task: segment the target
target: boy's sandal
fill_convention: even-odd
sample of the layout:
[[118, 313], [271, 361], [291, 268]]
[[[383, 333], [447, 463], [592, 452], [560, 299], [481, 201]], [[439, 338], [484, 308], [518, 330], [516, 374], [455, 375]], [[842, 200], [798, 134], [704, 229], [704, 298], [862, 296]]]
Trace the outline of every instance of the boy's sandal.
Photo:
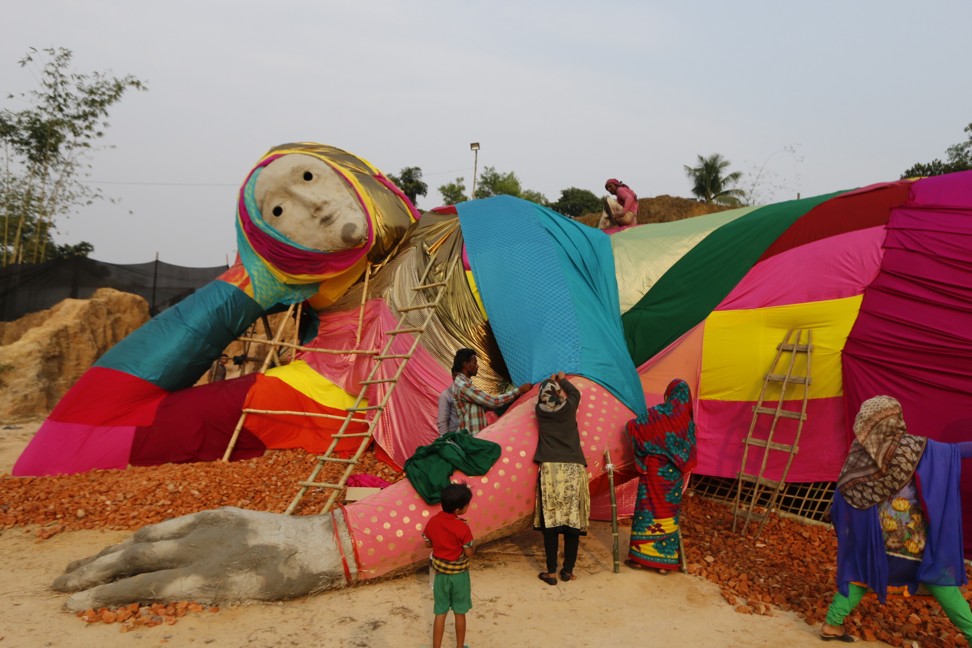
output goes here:
[[624, 564], [628, 567], [634, 569], [644, 569], [641, 565], [633, 560], [628, 559], [624, 561]]
[[555, 576], [551, 574], [542, 572], [538, 574], [538, 578], [542, 581], [549, 585], [553, 586], [557, 584], [557, 580]]
[[560, 577], [562, 581], [566, 582], [571, 581], [576, 579], [576, 576], [571, 572], [562, 570], [560, 573]]
[[840, 642], [849, 643], [857, 642], [859, 640], [857, 638], [845, 632], [839, 635], [833, 635], [825, 634], [821, 631], [819, 634], [820, 639], [824, 641], [836, 641]]

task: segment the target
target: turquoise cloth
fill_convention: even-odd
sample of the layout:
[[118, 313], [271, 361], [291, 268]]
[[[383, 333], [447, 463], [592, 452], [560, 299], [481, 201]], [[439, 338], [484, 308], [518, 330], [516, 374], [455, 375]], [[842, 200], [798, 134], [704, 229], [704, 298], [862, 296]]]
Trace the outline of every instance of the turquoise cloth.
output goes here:
[[168, 391], [190, 387], [206, 372], [229, 344], [245, 332], [251, 323], [264, 312], [263, 308], [240, 289], [221, 280], [215, 280], [144, 324], [105, 353], [94, 365], [124, 372], [152, 383]]
[[637, 372], [628, 351], [621, 322], [613, 254], [608, 235], [531, 202], [505, 195], [456, 204], [472, 270], [494, 333], [514, 383], [537, 382], [557, 371], [588, 377], [615, 395], [637, 415], [646, 413], [645, 398]]

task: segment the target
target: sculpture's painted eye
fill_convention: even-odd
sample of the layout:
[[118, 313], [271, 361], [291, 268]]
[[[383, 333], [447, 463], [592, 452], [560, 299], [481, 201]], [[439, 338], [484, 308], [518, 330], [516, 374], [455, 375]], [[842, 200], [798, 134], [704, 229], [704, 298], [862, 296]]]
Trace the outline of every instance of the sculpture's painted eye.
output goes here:
[[272, 213], [275, 217], [279, 217], [282, 215], [283, 211], [282, 207], [278, 206], [275, 206], [272, 211]]
[[313, 174], [309, 171], [305, 171], [303, 175], [303, 179], [306, 181], [311, 181], [313, 178]]

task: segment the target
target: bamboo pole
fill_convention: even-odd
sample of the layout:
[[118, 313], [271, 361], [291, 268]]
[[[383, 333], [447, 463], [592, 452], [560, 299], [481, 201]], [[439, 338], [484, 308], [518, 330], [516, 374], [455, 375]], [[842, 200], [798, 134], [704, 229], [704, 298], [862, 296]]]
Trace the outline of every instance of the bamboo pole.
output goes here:
[[[228, 462], [237, 442], [247, 416], [246, 412], [241, 412], [241, 414], [222, 459], [223, 462]], [[259, 370], [259, 374], [265, 372], [275, 354], [273, 353], [268, 353], [264, 360], [263, 364]], [[281, 326], [273, 340], [274, 345], [279, 344], [284, 332], [284, 326]], [[295, 306], [291, 304], [288, 309], [286, 317], [289, 317], [294, 310]], [[270, 350], [273, 351], [273, 346]]]
[[611, 506], [612, 520], [613, 552], [613, 568], [615, 574], [620, 573], [620, 552], [618, 528], [618, 522], [617, 505], [614, 480], [614, 467], [611, 461], [609, 448], [604, 453], [609, 482]]

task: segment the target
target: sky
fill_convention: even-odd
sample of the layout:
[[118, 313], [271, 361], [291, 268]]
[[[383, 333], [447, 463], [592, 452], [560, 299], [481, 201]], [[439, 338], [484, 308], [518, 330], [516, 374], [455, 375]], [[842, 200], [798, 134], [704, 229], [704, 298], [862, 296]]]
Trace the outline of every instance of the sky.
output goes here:
[[70, 48], [75, 71], [133, 75], [148, 84], [148, 92], [130, 92], [111, 111], [109, 128], [86, 179], [114, 200], [86, 207], [58, 222], [57, 242], [92, 242], [94, 259], [121, 264], [154, 260], [195, 267], [223, 265], [235, 257], [234, 209], [238, 187], [255, 162], [271, 147], [291, 141], [316, 141], [351, 151], [390, 175], [417, 165], [430, 189], [418, 208], [431, 209], [442, 203], [437, 187], [461, 177], [471, 189], [474, 164], [517, 174], [523, 186], [556, 201], [564, 188], [577, 187], [602, 195], [606, 178], [620, 178], [644, 198], [661, 195], [692, 196], [683, 166], [696, 164], [698, 155], [722, 154], [744, 177], [741, 187], [766, 203], [895, 180], [912, 164], [944, 158], [946, 147], [965, 140], [964, 127], [972, 121], [971, 2], [875, 0], [796, 2], [762, 1], [558, 1], [452, 0], [337, 2], [182, 0], [149, 3], [114, 0], [1, 0], [5, 36], [0, 41], [0, 108], [18, 108], [6, 95], [37, 89], [38, 72], [16, 64], [32, 48]]

